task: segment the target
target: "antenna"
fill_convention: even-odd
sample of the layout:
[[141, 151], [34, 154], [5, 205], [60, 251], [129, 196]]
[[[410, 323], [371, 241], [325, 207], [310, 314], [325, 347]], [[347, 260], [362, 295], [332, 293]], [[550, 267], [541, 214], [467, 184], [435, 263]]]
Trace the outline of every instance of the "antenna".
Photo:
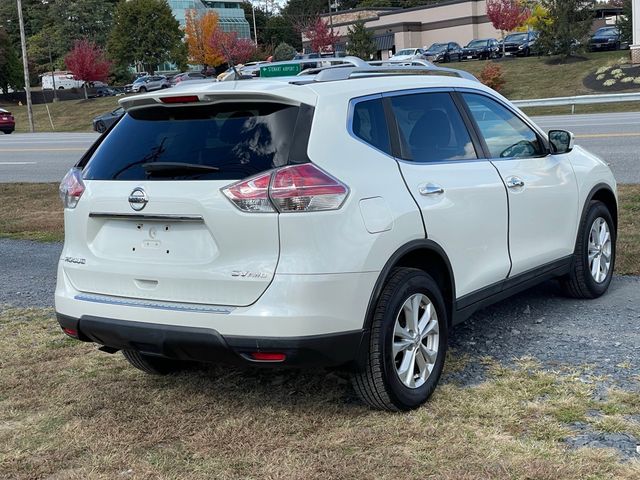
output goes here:
[[227, 49], [224, 43], [224, 41], [223, 40], [220, 44], [221, 47], [225, 56], [228, 60], [229, 66], [233, 69], [236, 81], [237, 80], [242, 80], [242, 78], [236, 68], [233, 60], [229, 54]]

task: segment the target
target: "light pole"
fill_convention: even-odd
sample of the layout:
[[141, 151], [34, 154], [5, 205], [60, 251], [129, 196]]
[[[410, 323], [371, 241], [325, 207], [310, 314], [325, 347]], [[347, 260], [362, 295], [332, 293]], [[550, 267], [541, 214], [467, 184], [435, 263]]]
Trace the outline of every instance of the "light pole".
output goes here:
[[251, 5], [252, 5], [253, 25], [254, 35], [256, 49], [258, 46], [257, 30], [256, 25], [255, 6], [252, 1]]
[[28, 111], [28, 118], [30, 130], [33, 134], [35, 130], [34, 126], [30, 86], [28, 64], [26, 44], [26, 40], [23, 15], [22, 10], [22, 4], [21, 0], [16, 0], [17, 4], [18, 16], [20, 32], [23, 66], [26, 98]]

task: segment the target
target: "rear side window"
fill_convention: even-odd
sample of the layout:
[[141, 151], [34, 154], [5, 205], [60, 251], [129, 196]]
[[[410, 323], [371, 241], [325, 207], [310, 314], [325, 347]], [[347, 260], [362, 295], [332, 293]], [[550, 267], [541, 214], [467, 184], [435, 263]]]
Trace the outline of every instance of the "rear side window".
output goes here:
[[365, 142], [378, 149], [388, 154], [391, 154], [390, 140], [382, 101], [381, 98], [371, 100], [361, 101], [355, 104], [353, 112], [352, 128], [354, 134]]
[[422, 163], [471, 159], [477, 158], [476, 152], [464, 122], [449, 93], [421, 93], [390, 97], [391, 103], [398, 128], [398, 135], [400, 139], [401, 155], [403, 159]]
[[[125, 115], [93, 153], [84, 167], [83, 175], [86, 180], [159, 180], [176, 179], [231, 180], [244, 178], [270, 169], [290, 164], [307, 162], [306, 147], [313, 109], [307, 106], [300, 107], [273, 103], [224, 103], [215, 105], [169, 107], [157, 106], [131, 111]], [[290, 152], [299, 142], [304, 142], [304, 146], [297, 145], [298, 158], [290, 158]]]

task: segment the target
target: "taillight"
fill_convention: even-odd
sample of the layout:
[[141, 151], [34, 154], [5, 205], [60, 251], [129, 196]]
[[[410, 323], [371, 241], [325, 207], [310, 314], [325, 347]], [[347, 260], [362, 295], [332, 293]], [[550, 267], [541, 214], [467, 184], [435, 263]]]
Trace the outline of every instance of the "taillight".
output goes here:
[[59, 189], [60, 196], [63, 202], [64, 208], [74, 209], [85, 190], [85, 185], [82, 178], [82, 170], [76, 166], [70, 169], [61, 182]]
[[348, 187], [310, 162], [306, 164], [285, 167], [238, 182], [221, 190], [240, 210], [248, 212], [273, 212], [278, 211], [282, 213], [321, 211], [339, 209], [348, 195]]
[[267, 172], [231, 185], [221, 190], [240, 210], [248, 212], [276, 212], [269, 199], [269, 186], [271, 178], [271, 172]]
[[346, 186], [311, 163], [286, 167], [275, 171], [270, 190], [270, 196], [277, 209], [281, 212], [314, 211], [321, 211], [338, 209], [342, 204], [347, 196], [348, 190]]

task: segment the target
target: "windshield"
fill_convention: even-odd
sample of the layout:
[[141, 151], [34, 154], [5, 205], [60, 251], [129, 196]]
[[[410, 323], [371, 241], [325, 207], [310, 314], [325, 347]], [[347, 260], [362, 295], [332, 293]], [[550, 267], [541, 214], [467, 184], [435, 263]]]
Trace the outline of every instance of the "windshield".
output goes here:
[[467, 47], [474, 48], [482, 47], [486, 46], [487, 42], [487, 40], [473, 40], [475, 41], [471, 41], [467, 46]]
[[411, 49], [405, 49], [401, 50], [394, 55], [395, 56], [413, 55], [415, 52], [415, 50]]
[[615, 28], [607, 27], [605, 28], [601, 28], [597, 30], [596, 35], [615, 35], [617, 34], [617, 30]]
[[[300, 107], [271, 103], [223, 103], [215, 105], [166, 107], [156, 106], [128, 112], [94, 152], [83, 171], [83, 177], [88, 180], [150, 180], [185, 179], [224, 180], [244, 178], [288, 163], [290, 150]], [[198, 165], [202, 168], [172, 176], [148, 168], [149, 163]]]
[[510, 42], [522, 42], [526, 40], [527, 38], [527, 34], [525, 33], [520, 33], [518, 34], [514, 34], [508, 35], [505, 39], [505, 41]]
[[447, 44], [434, 43], [436, 44], [432, 44], [427, 50], [427, 52], [438, 52], [446, 50], [447, 46]]

